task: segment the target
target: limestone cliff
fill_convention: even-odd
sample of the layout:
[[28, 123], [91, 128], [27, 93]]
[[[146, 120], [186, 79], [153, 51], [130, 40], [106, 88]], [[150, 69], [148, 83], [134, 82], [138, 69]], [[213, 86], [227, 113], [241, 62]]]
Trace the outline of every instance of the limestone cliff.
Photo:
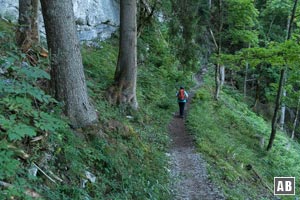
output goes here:
[[[119, 4], [118, 0], [73, 0], [73, 8], [75, 16], [79, 39], [82, 41], [89, 41], [98, 38], [102, 40], [107, 38], [116, 30], [119, 25]], [[10, 21], [16, 22], [18, 18], [18, 0], [0, 0], [0, 17]], [[40, 13], [40, 30], [43, 36], [44, 30], [43, 19]]]

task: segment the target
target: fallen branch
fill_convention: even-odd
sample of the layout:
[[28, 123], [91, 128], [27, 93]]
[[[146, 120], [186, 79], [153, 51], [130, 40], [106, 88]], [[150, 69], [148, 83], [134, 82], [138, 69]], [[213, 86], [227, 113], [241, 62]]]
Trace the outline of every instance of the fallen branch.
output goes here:
[[41, 136], [34, 137], [30, 142], [33, 143], [43, 139], [45, 137], [41, 135]]
[[212, 37], [215, 47], [218, 49], [218, 45], [215, 38], [214, 34], [211, 28], [210, 27], [209, 31]]
[[37, 165], [33, 162], [33, 165], [40, 171], [51, 181], [56, 184], [56, 181], [50, 177], [50, 176], [45, 173], [47, 172], [45, 172]]
[[52, 172], [53, 171], [49, 171], [49, 172], [54, 178], [60, 182], [63, 182], [63, 180]]
[[6, 182], [0, 181], [0, 186], [6, 187], [4, 188], [10, 187], [13, 185], [11, 184]]
[[16, 154], [16, 155], [25, 160], [29, 158], [31, 156], [28, 154], [24, 151], [25, 150], [19, 149], [13, 145], [9, 145], [11, 144], [7, 145], [8, 149], [13, 150]]

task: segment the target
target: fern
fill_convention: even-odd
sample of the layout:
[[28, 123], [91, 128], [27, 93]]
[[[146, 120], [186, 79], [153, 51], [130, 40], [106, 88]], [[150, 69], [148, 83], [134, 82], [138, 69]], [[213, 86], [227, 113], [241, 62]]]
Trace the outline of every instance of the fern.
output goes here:
[[[14, 186], [3, 190], [0, 195], [0, 199], [7, 199], [13, 197], [20, 197], [20, 199], [29, 199], [24, 194], [24, 190], [34, 186], [33, 180], [23, 175], [27, 174], [28, 160], [18, 160], [19, 152], [25, 152], [31, 155], [30, 159], [33, 161], [39, 157], [39, 153], [40, 148], [45, 148], [44, 144], [38, 142], [30, 144], [27, 143], [34, 137], [38, 135], [44, 135], [43, 140], [47, 140], [46, 133], [53, 133], [60, 132], [67, 127], [67, 123], [61, 119], [59, 115], [61, 112], [58, 102], [39, 87], [40, 80], [49, 80], [50, 76], [46, 71], [36, 66], [32, 66], [26, 62], [26, 55], [18, 51], [13, 44], [4, 46], [0, 45], [0, 168], [0, 181], [5, 181]], [[3, 42], [1, 35], [6, 35], [0, 32], [0, 44]], [[8, 48], [9, 45], [13, 48]], [[24, 147], [27, 147], [25, 151]]]

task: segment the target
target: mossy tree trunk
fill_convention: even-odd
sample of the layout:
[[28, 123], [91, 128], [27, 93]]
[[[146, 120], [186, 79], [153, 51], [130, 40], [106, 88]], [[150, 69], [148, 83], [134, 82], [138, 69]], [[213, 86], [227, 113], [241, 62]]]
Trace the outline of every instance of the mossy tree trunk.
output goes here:
[[121, 0], [120, 5], [121, 5], [120, 12], [120, 38], [119, 51], [118, 62], [115, 73], [115, 79], [114, 84], [109, 90], [109, 98], [110, 102], [114, 104], [118, 104], [129, 105], [131, 108], [136, 109], [138, 108], [138, 104], [136, 96], [137, 65], [137, 25], [136, 20], [137, 6], [135, 0]]
[[49, 1], [45, 0], [41, 0], [42, 10], [45, 24], [48, 47], [50, 51], [51, 63], [51, 84], [56, 98], [60, 101], [64, 102], [64, 111], [69, 118], [72, 126], [76, 128], [90, 125], [97, 120], [97, 116], [95, 110], [89, 101], [87, 90], [80, 49], [80, 47], [75, 26], [74, 13], [73, 14], [72, 0], [53, 0]]

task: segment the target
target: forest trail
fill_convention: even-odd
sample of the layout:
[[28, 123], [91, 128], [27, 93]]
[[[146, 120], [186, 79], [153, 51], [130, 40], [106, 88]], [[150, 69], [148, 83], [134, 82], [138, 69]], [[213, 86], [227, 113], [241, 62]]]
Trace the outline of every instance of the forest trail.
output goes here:
[[[197, 153], [194, 141], [192, 135], [189, 134], [185, 127], [185, 123], [184, 119], [178, 117], [177, 112], [169, 125], [169, 133], [172, 140], [170, 150], [171, 174], [173, 179], [172, 186], [172, 192], [175, 200], [221, 200], [226, 199], [217, 187], [209, 180], [207, 171], [206, 166], [206, 161], [202, 158], [201, 154]], [[186, 106], [185, 115], [189, 108], [189, 103], [193, 97], [196, 90], [198, 88], [202, 85], [202, 77], [205, 72], [205, 69], [198, 73], [195, 77], [197, 84], [189, 93], [189, 100]]]

